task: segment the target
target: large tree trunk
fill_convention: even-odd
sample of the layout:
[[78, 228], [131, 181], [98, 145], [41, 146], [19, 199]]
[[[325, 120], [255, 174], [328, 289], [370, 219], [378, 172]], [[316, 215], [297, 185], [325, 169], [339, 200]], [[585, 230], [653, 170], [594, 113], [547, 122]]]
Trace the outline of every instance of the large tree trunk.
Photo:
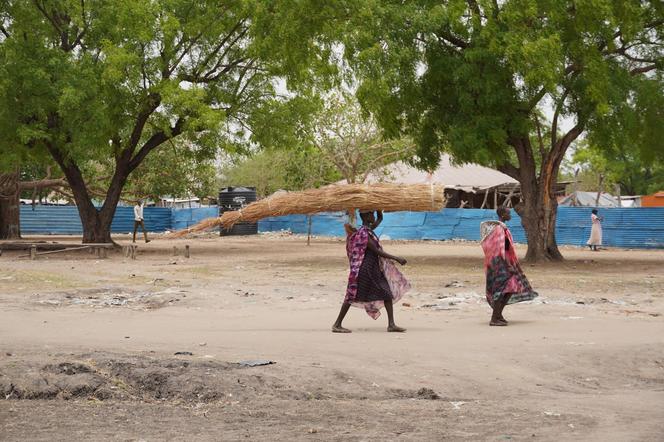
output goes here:
[[83, 197], [88, 194], [87, 188], [83, 180], [75, 180], [76, 186], [72, 185], [72, 180], [69, 180], [72, 190], [76, 200], [83, 228], [83, 243], [112, 243], [111, 232], [111, 226], [126, 178], [118, 177], [117, 171], [110, 185], [103, 204], [101, 208], [96, 208], [92, 203], [89, 197]]
[[86, 205], [77, 205], [83, 229], [83, 243], [112, 243], [111, 232], [112, 214], [110, 217], [104, 214], [92, 205], [92, 209]]
[[[561, 138], [553, 135], [550, 150], [545, 150], [540, 138], [540, 149], [541, 163], [538, 169], [530, 139], [526, 137], [511, 138], [509, 142], [513, 147], [517, 156], [519, 167], [504, 165], [501, 170], [520, 181], [522, 196], [522, 201], [516, 209], [521, 218], [528, 242], [526, 260], [531, 262], [544, 261], [558, 261], [564, 259], [557, 246], [555, 234], [557, 211], [557, 202], [555, 192], [555, 188], [560, 165], [569, 146], [581, 133], [583, 129], [583, 124], [577, 124]], [[556, 133], [555, 124], [552, 133]]]
[[519, 138], [511, 140], [519, 161], [519, 167], [507, 171], [520, 181], [522, 200], [515, 209], [519, 215], [527, 237], [528, 247], [525, 259], [530, 262], [559, 260], [563, 259], [556, 242], [555, 235], [557, 208], [557, 201], [555, 195], [555, 186], [561, 157], [556, 150], [556, 155], [550, 154], [545, 156], [540, 167], [539, 176], [537, 172], [537, 166], [529, 138]]
[[[137, 146], [141, 138], [142, 131], [150, 115], [160, 105], [160, 96], [151, 96], [146, 110], [140, 114], [129, 141], [129, 146], [122, 149], [119, 137], [112, 140], [115, 151], [115, 170], [101, 208], [97, 210], [92, 201], [92, 197], [88, 189], [79, 166], [69, 158], [54, 143], [47, 143], [47, 149], [63, 172], [71, 189], [77, 205], [83, 228], [83, 243], [112, 243], [111, 234], [111, 225], [122, 191], [131, 172], [137, 168], [150, 152], [167, 141], [181, 134], [185, 126], [184, 118], [179, 118], [168, 132], [160, 131], [155, 133], [136, 151]], [[58, 115], [50, 115], [50, 123], [56, 128], [58, 120]]]
[[116, 163], [116, 170], [111, 182], [102, 207], [98, 209], [94, 205], [81, 171], [75, 163], [66, 160], [57, 148], [50, 146], [49, 151], [62, 170], [72, 191], [77, 206], [83, 229], [83, 243], [113, 243], [111, 236], [111, 225], [121, 193], [128, 176], [126, 163]]
[[0, 187], [0, 239], [20, 239], [20, 197], [18, 183], [18, 171], [9, 173], [0, 175], [0, 183], [3, 183]]
[[541, 182], [533, 186], [531, 182], [521, 183], [523, 202], [517, 206], [516, 210], [519, 215], [527, 237], [528, 247], [525, 260], [531, 262], [558, 260], [562, 261], [563, 257], [558, 248], [555, 237], [555, 232], [557, 212], [557, 201], [554, 194], [553, 189], [545, 189]]

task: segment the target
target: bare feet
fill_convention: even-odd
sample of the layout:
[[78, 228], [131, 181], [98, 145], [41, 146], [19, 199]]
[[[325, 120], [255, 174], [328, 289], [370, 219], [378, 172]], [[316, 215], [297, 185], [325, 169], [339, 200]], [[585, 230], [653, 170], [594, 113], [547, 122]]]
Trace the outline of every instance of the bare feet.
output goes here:
[[389, 325], [387, 329], [388, 332], [394, 332], [401, 333], [406, 332], [406, 329], [398, 326], [396, 325]]
[[499, 319], [492, 319], [489, 325], [492, 326], [506, 326], [508, 325], [506, 321], [502, 321]]
[[335, 333], [352, 333], [352, 331], [341, 326], [333, 325], [332, 328], [332, 332]]

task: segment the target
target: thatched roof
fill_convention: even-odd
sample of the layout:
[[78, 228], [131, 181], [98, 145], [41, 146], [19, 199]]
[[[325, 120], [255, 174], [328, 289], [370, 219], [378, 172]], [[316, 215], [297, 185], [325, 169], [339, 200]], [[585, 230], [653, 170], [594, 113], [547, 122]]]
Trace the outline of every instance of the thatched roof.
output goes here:
[[516, 180], [505, 174], [493, 169], [475, 164], [452, 165], [449, 155], [444, 154], [438, 167], [434, 172], [430, 173], [417, 169], [402, 162], [397, 162], [387, 166], [369, 175], [366, 183], [376, 183], [380, 182], [402, 184], [443, 184], [446, 189], [453, 189], [473, 193], [500, 186], [506, 185], [510, 186], [519, 184]]

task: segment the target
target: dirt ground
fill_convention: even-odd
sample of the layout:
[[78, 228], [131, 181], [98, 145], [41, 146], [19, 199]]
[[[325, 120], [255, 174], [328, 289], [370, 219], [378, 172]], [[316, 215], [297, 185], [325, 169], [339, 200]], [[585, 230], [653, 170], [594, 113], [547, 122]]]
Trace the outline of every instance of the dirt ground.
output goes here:
[[[271, 234], [240, 238], [222, 238], [212, 235], [140, 244], [136, 261], [115, 252], [103, 260], [81, 251], [43, 256], [34, 261], [18, 257], [25, 252], [4, 252], [0, 260], [0, 440], [205, 440], [372, 441], [505, 440], [664, 441], [664, 251], [563, 248], [565, 263], [523, 267], [540, 296], [535, 302], [506, 307], [509, 327], [488, 327], [490, 309], [484, 300], [483, 255], [478, 243], [384, 241], [386, 250], [409, 259], [404, 271], [414, 287], [396, 308], [396, 322], [409, 330], [404, 334], [386, 333], [386, 316], [373, 321], [362, 310], [352, 309], [345, 323], [354, 333], [345, 335], [329, 332], [344, 294], [348, 268], [343, 241], [316, 237], [309, 247], [300, 236]], [[182, 256], [185, 244], [191, 246], [191, 258]], [[251, 366], [258, 359], [277, 363]], [[118, 243], [128, 245], [128, 238], [119, 236]], [[76, 240], [50, 237], [43, 240]]]

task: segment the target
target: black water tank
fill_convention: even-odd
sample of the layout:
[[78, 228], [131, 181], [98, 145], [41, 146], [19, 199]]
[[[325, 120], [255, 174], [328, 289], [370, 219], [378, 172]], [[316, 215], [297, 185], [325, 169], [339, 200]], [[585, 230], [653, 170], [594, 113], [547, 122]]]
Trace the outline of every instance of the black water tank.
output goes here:
[[[247, 205], [257, 200], [256, 190], [255, 187], [228, 187], [221, 190], [219, 194], [219, 212], [220, 216], [227, 211], [233, 211], [241, 209]], [[240, 235], [248, 235], [257, 234], [258, 230], [258, 223], [240, 222], [228, 230], [221, 228], [220, 232], [221, 236]]]

